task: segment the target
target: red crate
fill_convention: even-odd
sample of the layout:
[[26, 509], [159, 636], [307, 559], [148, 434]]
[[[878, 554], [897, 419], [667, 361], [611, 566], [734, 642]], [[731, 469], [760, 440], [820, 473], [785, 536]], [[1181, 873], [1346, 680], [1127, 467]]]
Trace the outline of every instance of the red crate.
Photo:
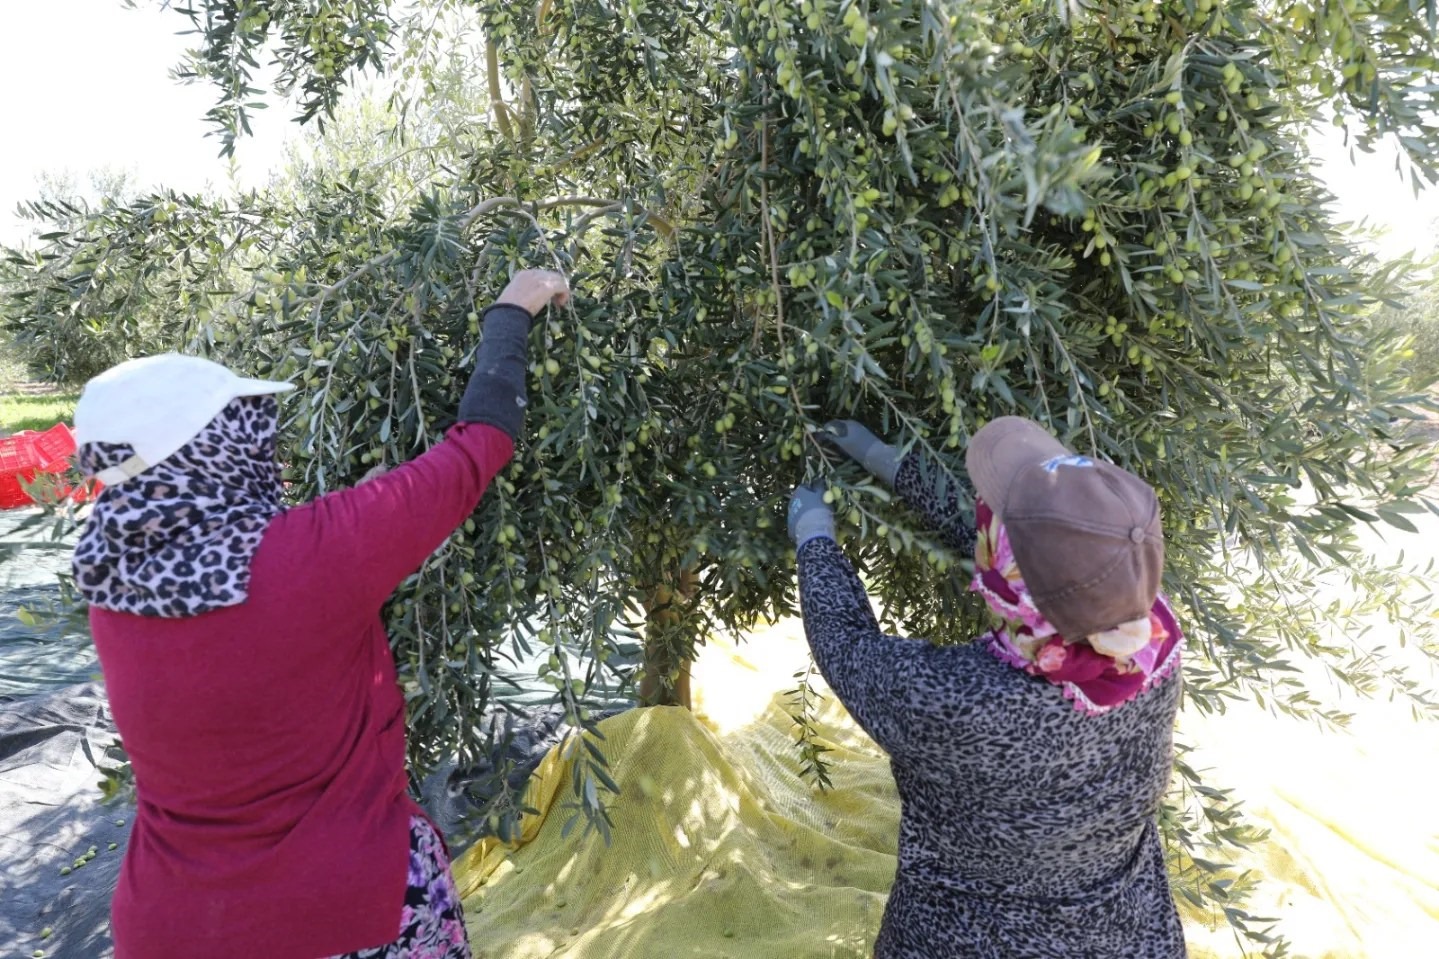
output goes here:
[[21, 486], [18, 474], [14, 473], [0, 474], [0, 510], [8, 510], [30, 505], [34, 502]]
[[64, 470], [40, 471], [31, 469], [15, 473], [0, 474], [0, 511], [31, 506], [36, 502], [25, 488], [25, 484], [34, 484], [38, 479], [44, 490], [43, 498], [48, 502], [56, 502], [67, 498], [78, 504], [93, 500], [102, 488], [98, 480], [73, 486], [64, 476]]
[[70, 469], [70, 458], [76, 451], [75, 439], [68, 426], [62, 423], [42, 432], [24, 431], [0, 440], [0, 509], [12, 509], [32, 505], [34, 500], [25, 489], [26, 484], [34, 483], [42, 473], [56, 478], [42, 480], [55, 499], [71, 498], [80, 503], [90, 498], [99, 486], [86, 484], [76, 488], [60, 477]]
[[22, 432], [0, 440], [0, 475], [8, 475], [36, 465], [29, 432]]
[[34, 469], [0, 475], [0, 509], [13, 509], [33, 505], [34, 501], [22, 484], [32, 482], [35, 477]]
[[60, 423], [45, 431], [32, 434], [31, 439], [37, 466], [47, 470], [54, 464], [61, 461], [68, 461], [77, 452], [77, 445], [70, 427], [64, 423]]
[[66, 461], [75, 454], [77, 447], [73, 434], [67, 424], [61, 423], [43, 432], [23, 431], [0, 440], [0, 474], [31, 468], [38, 468], [53, 472], [56, 464]]

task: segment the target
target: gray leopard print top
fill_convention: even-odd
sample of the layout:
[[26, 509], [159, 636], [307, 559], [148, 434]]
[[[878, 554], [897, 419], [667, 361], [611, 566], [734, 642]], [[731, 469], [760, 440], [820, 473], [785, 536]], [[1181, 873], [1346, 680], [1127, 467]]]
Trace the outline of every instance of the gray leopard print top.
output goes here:
[[[801, 602], [807, 637], [822, 674], [856, 720], [889, 754], [902, 803], [898, 871], [875, 948], [876, 959], [1175, 959], [1187, 954], [1169, 885], [1155, 817], [1172, 769], [1172, 733], [1180, 691], [1179, 672], [1131, 702], [1100, 717], [1080, 714], [1056, 686], [1002, 663], [978, 643], [949, 647], [882, 634], [860, 579], [833, 539], [819, 538], [805, 543], [798, 555]], [[973, 551], [969, 488], [910, 454], [896, 476], [895, 491], [934, 525], [953, 549]]]

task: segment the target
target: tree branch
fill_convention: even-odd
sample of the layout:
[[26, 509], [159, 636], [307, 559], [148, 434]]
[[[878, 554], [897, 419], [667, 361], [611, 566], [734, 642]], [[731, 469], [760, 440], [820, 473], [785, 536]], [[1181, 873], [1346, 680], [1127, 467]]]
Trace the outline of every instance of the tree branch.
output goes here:
[[489, 94], [497, 125], [503, 137], [513, 142], [513, 129], [508, 110], [504, 101], [500, 83], [497, 48], [493, 40], [487, 38], [485, 50], [487, 79]]
[[528, 73], [523, 78], [520, 94], [520, 113], [519, 122], [522, 139], [527, 143], [533, 139], [538, 110], [538, 105], [531, 79]]
[[541, 0], [537, 3], [535, 16], [536, 26], [536, 33], [541, 36], [545, 35], [546, 22], [552, 5], [552, 0]]
[[[783, 349], [785, 323], [783, 305], [783, 292], [781, 284], [775, 236], [773, 228], [767, 183], [769, 162], [769, 117], [767, 113], [761, 120], [761, 148], [760, 191], [765, 243], [768, 255], [772, 291], [775, 299], [777, 341]], [[758, 347], [760, 336], [759, 318], [757, 314], [753, 346]]]
[[461, 230], [469, 228], [477, 218], [504, 207], [522, 207], [529, 205], [539, 212], [562, 206], [584, 206], [608, 209], [617, 208], [622, 205], [620, 201], [586, 196], [569, 195], [531, 202], [530, 205], [516, 197], [508, 196], [493, 197], [483, 201], [473, 207], [461, 218]]

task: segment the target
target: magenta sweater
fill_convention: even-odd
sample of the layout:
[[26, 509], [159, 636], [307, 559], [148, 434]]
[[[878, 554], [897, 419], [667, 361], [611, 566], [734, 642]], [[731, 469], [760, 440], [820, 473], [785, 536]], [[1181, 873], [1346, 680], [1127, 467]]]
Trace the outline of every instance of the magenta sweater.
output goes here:
[[407, 876], [409, 819], [419, 811], [406, 791], [404, 703], [379, 611], [388, 597], [471, 514], [490, 481], [512, 456], [512, 440], [493, 426], [470, 424], [455, 427], [444, 442], [413, 461], [357, 488], [332, 493], [274, 518], [253, 560], [249, 598], [244, 604], [185, 619], [158, 619], [92, 609], [91, 623], [113, 713], [135, 773], [139, 804], [112, 908], [117, 959], [314, 959], [381, 945], [397, 938]]

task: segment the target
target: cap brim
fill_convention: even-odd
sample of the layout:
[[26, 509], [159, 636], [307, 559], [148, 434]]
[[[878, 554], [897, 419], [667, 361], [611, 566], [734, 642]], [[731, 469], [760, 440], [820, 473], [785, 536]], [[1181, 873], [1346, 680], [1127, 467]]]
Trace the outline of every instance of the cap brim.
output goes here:
[[1002, 519], [1009, 491], [1015, 479], [1025, 468], [1047, 462], [1057, 457], [1070, 455], [1071, 451], [1032, 420], [1013, 416], [1004, 416], [985, 424], [971, 439], [966, 454], [966, 466], [977, 495]]
[[276, 394], [290, 391], [296, 388], [294, 384], [282, 382], [243, 378], [238, 378], [233, 391], [234, 397], [258, 396]]

